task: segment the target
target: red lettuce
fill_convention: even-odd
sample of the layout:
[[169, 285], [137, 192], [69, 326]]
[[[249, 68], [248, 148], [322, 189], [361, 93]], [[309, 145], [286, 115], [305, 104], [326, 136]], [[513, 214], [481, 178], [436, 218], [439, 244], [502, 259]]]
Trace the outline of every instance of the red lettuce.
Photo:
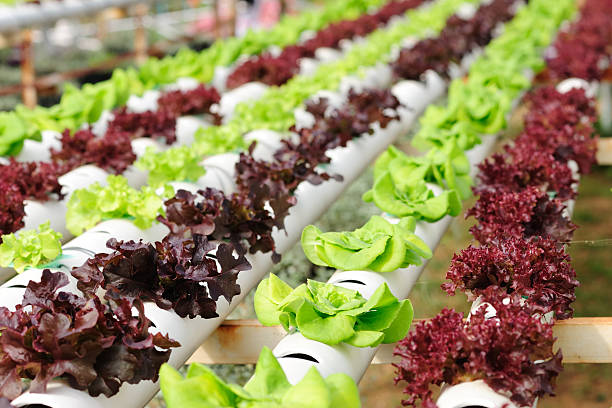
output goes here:
[[[44, 270], [40, 283], [29, 281], [22, 304], [16, 306], [15, 312], [0, 306], [0, 370], [3, 380], [0, 396], [15, 399], [21, 392], [21, 378], [31, 379], [30, 390], [34, 392], [45, 392], [48, 382], [57, 377], [65, 378], [72, 387], [87, 391], [94, 396], [102, 394], [108, 396], [115, 395], [123, 382], [136, 383], [145, 380], [157, 381], [159, 367], [168, 360], [171, 348], [180, 345], [161, 334], [149, 334], [151, 323], [144, 315], [142, 301], [113, 298], [105, 305], [98, 297], [84, 298], [59, 290], [68, 284], [68, 279], [63, 273]], [[132, 308], [136, 308], [137, 314], [133, 315]]]
[[[315, 123], [311, 128], [296, 130], [294, 126], [292, 129], [300, 135], [300, 143], [315, 144], [323, 157], [326, 150], [346, 145], [351, 140], [365, 134], [372, 134], [374, 130], [371, 125], [377, 122], [381, 128], [386, 128], [391, 121], [399, 119], [397, 110], [400, 106], [399, 102], [389, 90], [366, 89], [361, 92], [357, 92], [351, 89], [348, 94], [346, 103], [340, 108], [330, 110], [327, 98], [322, 98], [316, 101], [308, 101], [305, 109], [315, 117]], [[280, 150], [285, 152], [287, 146]], [[308, 145], [301, 148], [308, 149]]]
[[525, 119], [525, 131], [516, 140], [517, 149], [522, 149], [526, 151], [544, 151], [550, 153], [558, 160], [563, 161], [574, 160], [578, 165], [581, 173], [588, 173], [592, 165], [596, 162], [595, 155], [597, 147], [597, 138], [593, 137], [594, 133], [593, 126], [597, 118], [594, 100], [588, 98], [583, 89], [573, 89], [565, 93], [561, 93], [549, 86], [540, 88], [526, 96], [525, 103], [530, 110]]
[[594, 123], [597, 118], [597, 113], [594, 99], [588, 97], [583, 89], [574, 88], [564, 93], [559, 92], [552, 86], [543, 86], [529, 93], [524, 97], [523, 102], [529, 110], [524, 119], [527, 127], [538, 125], [553, 129], [558, 129], [568, 125], [578, 127], [582, 124], [587, 123]]
[[0, 182], [11, 184], [17, 186], [23, 196], [27, 199], [42, 201], [46, 201], [50, 199], [53, 194], [58, 198], [63, 198], [62, 187], [58, 181], [59, 170], [58, 166], [53, 163], [43, 162], [19, 162], [11, 157], [8, 165], [0, 165]]
[[510, 237], [544, 237], [553, 239], [560, 242], [565, 242], [569, 241], [576, 227], [564, 213], [565, 205], [558, 199], [551, 199], [548, 194], [533, 186], [517, 192], [483, 191], [475, 205], [467, 212], [466, 217], [474, 216], [479, 223], [470, 229], [471, 234], [482, 244], [498, 242]]
[[0, 180], [0, 191], [3, 191], [0, 195], [0, 235], [3, 235], [15, 232], [24, 226], [23, 219], [25, 215], [24, 204], [25, 197], [20, 189], [16, 184], [2, 180]]
[[576, 77], [591, 81], [601, 79], [611, 60], [610, 48], [612, 44], [612, 26], [608, 17], [612, 14], [612, 2], [608, 0], [588, 0], [581, 8], [581, 17], [571, 25], [568, 30], [559, 34], [554, 45], [554, 55], [547, 60], [547, 65], [554, 78], [562, 79]]
[[592, 137], [593, 131], [593, 127], [584, 125], [580, 130], [570, 126], [565, 126], [558, 129], [550, 129], [540, 126], [532, 126], [527, 128], [525, 132], [516, 138], [515, 143], [517, 149], [521, 149], [527, 151], [540, 151], [550, 153], [557, 160], [565, 162], [572, 160], [576, 162], [581, 174], [586, 174], [596, 162], [597, 139]]
[[268, 54], [264, 54], [248, 60], [237, 67], [227, 79], [227, 88], [232, 89], [249, 82], [257, 81], [272, 86], [279, 86], [283, 84], [293, 77], [299, 70], [299, 66], [296, 61], [289, 60], [279, 57], [274, 57]]
[[397, 59], [391, 65], [391, 66], [396, 77], [408, 80], [419, 80], [421, 75], [428, 70], [432, 70], [442, 75], [447, 76], [448, 67], [452, 60], [453, 54], [447, 43], [440, 37], [435, 37], [421, 40], [412, 47], [402, 49]]
[[457, 63], [476, 46], [482, 46], [487, 44], [491, 41], [495, 27], [498, 23], [507, 21], [512, 17], [514, 1], [510, 0], [495, 0], [488, 4], [482, 5], [471, 18], [465, 20], [457, 15], [451, 16], [447, 21], [445, 26], [437, 37], [420, 40], [415, 45], [401, 50], [399, 56], [392, 64], [393, 71], [396, 77], [404, 79], [419, 80], [421, 75], [428, 70], [432, 70], [444, 76], [448, 76], [449, 63], [453, 62]]
[[187, 91], [171, 91], [163, 93], [158, 100], [159, 109], [170, 113], [175, 116], [209, 114], [213, 116], [215, 124], [220, 124], [221, 120], [221, 116], [210, 111], [212, 105], [219, 103], [221, 98], [219, 93], [214, 87], [201, 84], [197, 88]]
[[61, 141], [63, 147], [59, 150], [51, 149], [51, 159], [61, 167], [63, 174], [82, 165], [91, 164], [95, 165], [103, 169], [116, 174], [121, 174], [136, 160], [136, 156], [133, 151], [131, 144], [131, 137], [127, 132], [119, 131], [115, 128], [109, 128], [104, 137], [97, 137], [90, 129], [80, 130], [71, 135], [69, 130], [64, 131]]
[[[236, 283], [238, 272], [251, 267], [242, 255], [235, 259], [232, 254], [233, 250], [231, 245], [223, 243], [217, 246], [207, 240], [205, 236], [199, 234], [187, 235], [170, 234], [155, 244], [131, 241], [119, 242], [112, 238], [106, 245], [114, 251], [109, 254], [98, 254], [80, 267], [73, 269], [72, 275], [79, 280], [78, 288], [89, 296], [95, 296], [96, 290], [100, 287], [104, 288], [111, 296], [132, 301], [138, 300], [155, 302], [161, 309], [172, 309], [180, 316], [211, 318], [218, 317], [216, 310], [216, 301], [222, 296], [229, 302], [240, 292], [240, 288]], [[210, 252], [216, 248], [216, 255]]]
[[[294, 198], [290, 197], [281, 201], [271, 196], [269, 188], [264, 185], [255, 187], [251, 190], [235, 193], [228, 197], [218, 190], [211, 188], [200, 190], [196, 195], [181, 189], [176, 196], [165, 203], [167, 209], [165, 217], [158, 217], [159, 221], [167, 225], [174, 234], [183, 234], [186, 229], [193, 233], [202, 232], [206, 234], [210, 240], [227, 240], [231, 242], [239, 254], [262, 252], [263, 253], [272, 252], [273, 259], [276, 263], [281, 258], [275, 251], [275, 244], [272, 238], [273, 227], [282, 227], [284, 218], [288, 213], [289, 207], [295, 203]], [[271, 212], [266, 204], [270, 205]]]
[[510, 192], [519, 192], [530, 186], [537, 187], [542, 191], [551, 193], [563, 200], [574, 198], [577, 192], [571, 187], [577, 180], [573, 178], [573, 174], [567, 163], [559, 161], [549, 152], [534, 150], [519, 144], [513, 147], [506, 146], [507, 155], [497, 154], [493, 155], [478, 166], [480, 171], [478, 175], [480, 182], [473, 190], [477, 195], [485, 191]]
[[165, 139], [166, 144], [170, 145], [176, 141], [176, 121], [177, 117], [175, 113], [164, 109], [159, 109], [156, 111], [147, 111], [140, 113], [131, 113], [124, 107], [114, 111], [114, 118], [108, 124], [108, 132], [115, 132], [120, 133], [125, 132], [129, 134], [131, 138], [139, 138], [143, 137], [155, 139]]
[[405, 339], [399, 342], [393, 352], [402, 359], [396, 365], [396, 384], [401, 382], [408, 397], [402, 401], [402, 405], [416, 407], [419, 398], [425, 408], [437, 407], [432, 398], [431, 386], [446, 384], [452, 385], [471, 380], [483, 380], [494, 390], [507, 396], [519, 406], [531, 406], [537, 397], [553, 394], [554, 381], [562, 369], [561, 361], [562, 357], [561, 351], [553, 352], [554, 339], [551, 324], [545, 323], [528, 308], [523, 306], [520, 296], [506, 297], [511, 302], [503, 301], [494, 295], [485, 299], [496, 311], [496, 317], [487, 319], [485, 307], [480, 307], [465, 323], [461, 313], [445, 309], [433, 319], [419, 322]]
[[446, 276], [449, 281], [441, 286], [449, 295], [454, 295], [457, 289], [467, 293], [469, 300], [473, 301], [488, 288], [495, 288], [496, 296], [503, 298], [512, 293], [516, 293], [526, 298], [526, 302], [543, 314], [554, 311], [557, 319], [566, 319], [572, 317], [573, 311], [570, 305], [575, 299], [574, 291], [579, 284], [576, 278], [576, 274], [570, 263], [570, 258], [563, 247], [551, 240], [536, 238], [528, 241], [521, 238], [512, 237], [492, 245], [488, 243], [478, 248], [471, 246], [454, 256]]

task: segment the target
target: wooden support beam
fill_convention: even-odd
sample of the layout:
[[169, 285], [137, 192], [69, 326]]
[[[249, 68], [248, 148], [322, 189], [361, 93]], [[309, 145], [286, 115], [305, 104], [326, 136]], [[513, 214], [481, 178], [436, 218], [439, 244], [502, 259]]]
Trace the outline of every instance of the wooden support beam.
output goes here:
[[[262, 326], [257, 320], [227, 320], [220, 326], [192, 356], [187, 363], [196, 362], [207, 364], [251, 364], [256, 362], [260, 351], [263, 346], [274, 348], [286, 333], [280, 326], [270, 327]], [[612, 317], [600, 318], [577, 318], [556, 322], [554, 332], [557, 339], [556, 345], [562, 349], [565, 363], [612, 363]], [[393, 351], [394, 344], [381, 346], [372, 364], [388, 364], [394, 362]]]
[[144, 19], [148, 12], [148, 5], [143, 3], [144, 4], [137, 4], [134, 8], [135, 24], [136, 24], [134, 32], [134, 44], [135, 60], [138, 65], [145, 63], [148, 57], [147, 50], [148, 46], [147, 35], [147, 30], [144, 24]]
[[598, 165], [612, 165], [612, 138], [603, 138], [603, 137], [599, 139], [598, 144], [597, 152], [596, 157]]
[[32, 44], [32, 37], [33, 35], [32, 30], [26, 30], [22, 32], [21, 45], [21, 73], [22, 95], [22, 101], [25, 106], [32, 109], [37, 105], [37, 100], [36, 79], [34, 61], [34, 54]]

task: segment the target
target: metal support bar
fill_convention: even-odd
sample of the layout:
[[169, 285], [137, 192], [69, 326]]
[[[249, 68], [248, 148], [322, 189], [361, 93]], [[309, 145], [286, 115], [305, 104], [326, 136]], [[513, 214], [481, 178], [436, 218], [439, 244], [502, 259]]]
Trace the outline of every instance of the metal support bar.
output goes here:
[[31, 4], [24, 4], [11, 7], [0, 7], [0, 33], [13, 32], [26, 28], [38, 26], [51, 25], [60, 19], [67, 18], [81, 17], [91, 15], [108, 8], [117, 7], [124, 7], [140, 3], [147, 3], [154, 0], [64, 0], [66, 1], [48, 2], [39, 5]]

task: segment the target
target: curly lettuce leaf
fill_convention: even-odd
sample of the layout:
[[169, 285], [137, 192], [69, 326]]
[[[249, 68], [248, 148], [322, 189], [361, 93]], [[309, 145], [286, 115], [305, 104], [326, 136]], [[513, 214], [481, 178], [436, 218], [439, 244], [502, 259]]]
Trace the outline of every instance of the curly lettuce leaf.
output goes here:
[[37, 230], [30, 230], [20, 231], [19, 234], [12, 234], [2, 235], [2, 242], [0, 245], [0, 266], [5, 267], [12, 265], [18, 273], [23, 272], [26, 268], [48, 263], [56, 258], [61, 254], [61, 242], [62, 234], [51, 229], [49, 220], [39, 226]]
[[[413, 217], [431, 222], [435, 222], [446, 215], [456, 216], [461, 211], [461, 195], [468, 196], [471, 183], [469, 175], [469, 163], [459, 148], [451, 143], [439, 150], [432, 150], [426, 157], [409, 157], [394, 147], [389, 149], [377, 160], [374, 172], [375, 181], [372, 189], [366, 192], [363, 196], [365, 202], [374, 202], [381, 210], [398, 217]], [[436, 195], [427, 183], [436, 183], [448, 189]]]
[[404, 337], [410, 327], [413, 313], [410, 300], [399, 301], [390, 291], [386, 283], [380, 286], [367, 301], [359, 292], [334, 285], [310, 280], [294, 289], [282, 299], [279, 299], [290, 287], [273, 275], [260, 283], [255, 293], [255, 307], [258, 318], [262, 324], [269, 326], [281, 324], [288, 331], [295, 327], [304, 337], [330, 345], [338, 344], [343, 342], [358, 347], [372, 347], [382, 343], [394, 342]]
[[351, 232], [332, 232], [324, 233], [312, 225], [306, 227], [303, 231], [301, 240], [303, 249], [308, 259], [316, 265], [329, 266], [344, 270], [370, 270], [378, 272], [390, 272], [411, 264], [416, 265], [422, 264], [421, 257], [428, 259], [433, 255], [425, 243], [414, 234], [414, 220], [405, 219], [398, 224], [392, 224], [380, 216], [373, 216], [363, 227]]
[[158, 215], [165, 215], [163, 203], [165, 198], [171, 197], [174, 193], [172, 187], [166, 185], [162, 194], [158, 195], [153, 187], [146, 186], [137, 191], [129, 186], [126, 177], [110, 175], [107, 179], [107, 186], [103, 186], [96, 182], [89, 187], [77, 190], [73, 193], [67, 205], [66, 222], [67, 229], [75, 235], [79, 235], [85, 230], [91, 228], [104, 219], [121, 218], [129, 217], [137, 227], [145, 229], [150, 227]]
[[197, 179], [205, 174], [205, 168], [199, 164], [202, 160], [202, 156], [188, 146], [181, 146], [169, 149], [163, 152], [157, 152], [153, 147], [148, 147], [145, 153], [135, 164], [138, 168], [149, 171], [148, 180], [148, 184], [153, 187], [158, 187], [168, 182], [175, 181], [197, 181]]

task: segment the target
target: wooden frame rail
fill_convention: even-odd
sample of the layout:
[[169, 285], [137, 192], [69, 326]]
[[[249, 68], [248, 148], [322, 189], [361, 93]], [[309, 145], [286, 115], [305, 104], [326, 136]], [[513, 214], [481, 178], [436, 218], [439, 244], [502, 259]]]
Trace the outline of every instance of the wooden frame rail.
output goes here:
[[607, 138], [605, 137], [601, 137], [598, 142], [596, 157], [598, 165], [612, 165], [612, 137]]
[[[268, 327], [262, 326], [257, 320], [226, 320], [200, 347], [192, 356], [187, 363], [196, 362], [207, 364], [250, 364], [255, 363], [263, 346], [274, 348], [286, 333], [281, 326]], [[565, 363], [612, 363], [612, 317], [597, 317], [595, 318], [576, 318], [557, 322], [554, 327], [554, 332], [557, 339], [556, 345], [562, 349]], [[393, 351], [394, 344], [381, 346], [372, 364], [388, 364], [394, 362]]]

